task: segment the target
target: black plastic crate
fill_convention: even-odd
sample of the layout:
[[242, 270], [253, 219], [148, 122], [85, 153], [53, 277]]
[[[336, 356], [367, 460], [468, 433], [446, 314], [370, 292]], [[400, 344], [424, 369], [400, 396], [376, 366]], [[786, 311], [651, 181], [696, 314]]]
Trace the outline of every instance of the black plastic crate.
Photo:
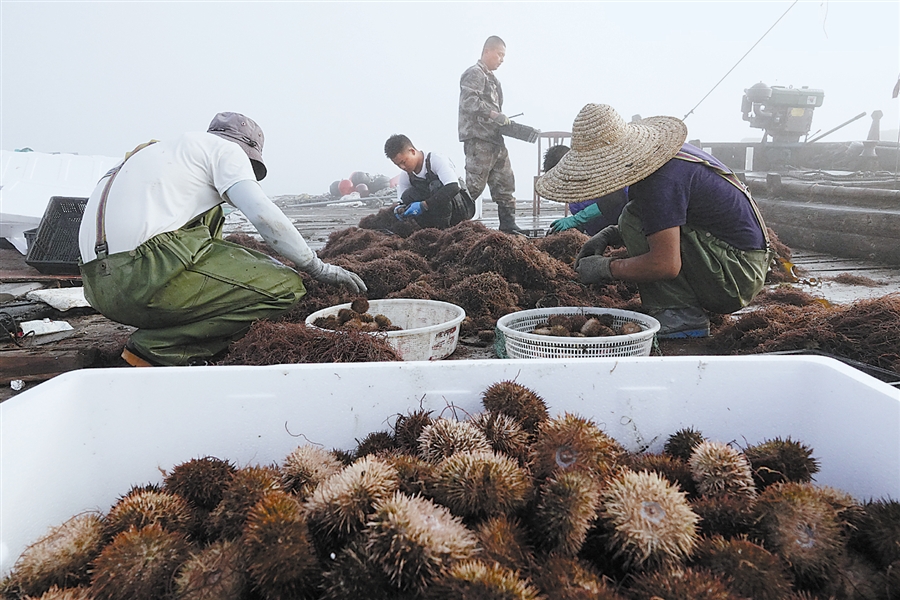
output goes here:
[[78, 263], [80, 259], [79, 240], [79, 229], [88, 198], [52, 196], [32, 241], [29, 245], [25, 263], [45, 274], [76, 275], [80, 273]]

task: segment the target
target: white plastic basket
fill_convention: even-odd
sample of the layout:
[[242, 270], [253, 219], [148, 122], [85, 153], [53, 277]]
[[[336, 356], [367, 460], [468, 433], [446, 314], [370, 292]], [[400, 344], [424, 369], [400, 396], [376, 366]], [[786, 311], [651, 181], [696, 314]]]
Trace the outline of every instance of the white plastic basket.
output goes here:
[[[394, 324], [402, 329], [397, 331], [375, 332], [370, 335], [383, 336], [405, 361], [440, 360], [453, 353], [457, 346], [459, 336], [460, 324], [466, 315], [464, 309], [454, 304], [440, 301], [420, 299], [383, 299], [369, 301], [369, 313], [373, 315], [382, 314]], [[351, 304], [347, 303], [320, 310], [309, 315], [305, 320], [306, 326], [315, 327], [314, 322], [319, 318], [337, 314], [340, 309], [350, 308]]]
[[[502, 316], [497, 322], [497, 347], [502, 358], [571, 358], [649, 356], [655, 334], [660, 329], [660, 323], [652, 317], [641, 313], [618, 309], [591, 307], [556, 307], [521, 311]], [[590, 316], [612, 315], [614, 327], [620, 327], [626, 320], [635, 322], [644, 329], [637, 333], [612, 336], [576, 338], [541, 335], [530, 333], [535, 328], [546, 323], [548, 318], [553, 315], [573, 316], [578, 315]]]

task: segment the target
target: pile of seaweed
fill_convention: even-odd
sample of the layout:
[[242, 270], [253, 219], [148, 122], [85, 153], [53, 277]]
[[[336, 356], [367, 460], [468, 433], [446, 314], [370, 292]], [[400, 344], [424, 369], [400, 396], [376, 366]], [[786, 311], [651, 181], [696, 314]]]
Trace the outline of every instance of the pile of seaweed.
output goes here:
[[818, 598], [894, 599], [900, 587], [900, 502], [888, 499], [859, 502], [840, 490], [811, 483], [820, 466], [810, 447], [789, 438], [768, 439], [741, 449], [685, 427], [669, 436], [660, 454], [631, 453], [590, 419], [569, 412], [551, 418], [545, 401], [531, 390], [508, 380], [491, 385], [482, 396], [484, 411], [461, 420], [420, 410], [395, 417], [391, 430], [369, 433], [353, 451], [329, 450], [310, 444], [300, 445], [278, 464], [239, 467], [226, 460], [209, 456], [178, 464], [159, 483], [134, 486], [104, 514], [92, 512], [74, 516], [25, 550], [0, 588], [3, 598], [55, 600], [319, 599], [534, 600], [540, 599], [667, 600], [798, 600]]
[[[419, 229], [412, 223], [401, 234], [370, 224], [373, 228], [353, 227], [333, 232], [318, 254], [323, 260], [351, 270], [360, 275], [368, 285], [368, 299], [397, 298], [429, 299], [451, 302], [462, 307], [468, 315], [461, 325], [461, 335], [465, 336], [493, 330], [497, 319], [512, 312], [539, 307], [568, 306], [592, 306], [641, 310], [636, 285], [617, 282], [606, 285], [583, 285], [571, 265], [588, 236], [572, 229], [540, 240], [510, 235], [485, 227], [481, 222], [467, 221], [445, 230]], [[308, 295], [283, 318], [288, 321], [301, 323], [311, 312], [353, 300], [349, 292], [305, 278]], [[266, 252], [264, 244], [229, 235], [229, 240]]]
[[358, 331], [330, 331], [307, 326], [303, 323], [275, 322], [261, 319], [252, 325], [246, 335], [231, 344], [227, 353], [217, 364], [222, 365], [264, 365], [285, 364], [371, 362], [398, 361], [403, 359], [385, 339]]
[[861, 300], [847, 305], [835, 305], [789, 286], [779, 286], [761, 293], [753, 303], [759, 308], [743, 315], [718, 329], [709, 342], [715, 349], [732, 354], [746, 354], [798, 350], [816, 350], [900, 373], [900, 294], [890, 294], [874, 299]]

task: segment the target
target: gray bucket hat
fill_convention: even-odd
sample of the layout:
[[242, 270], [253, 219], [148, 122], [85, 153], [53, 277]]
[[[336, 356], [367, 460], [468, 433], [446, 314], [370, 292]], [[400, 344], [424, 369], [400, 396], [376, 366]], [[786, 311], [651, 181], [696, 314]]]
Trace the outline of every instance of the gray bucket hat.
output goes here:
[[262, 180], [267, 175], [267, 169], [263, 161], [262, 154], [264, 142], [264, 134], [256, 122], [242, 114], [233, 112], [220, 112], [213, 119], [208, 128], [208, 132], [238, 143], [249, 157], [257, 180]]

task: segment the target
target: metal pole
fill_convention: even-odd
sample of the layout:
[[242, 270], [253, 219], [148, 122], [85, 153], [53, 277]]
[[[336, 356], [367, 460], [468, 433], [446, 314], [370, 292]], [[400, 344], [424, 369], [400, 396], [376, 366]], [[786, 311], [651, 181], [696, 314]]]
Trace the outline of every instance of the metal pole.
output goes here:
[[817, 141], [845, 126], [867, 115], [865, 111], [861, 113], [845, 122], [813, 139], [806, 142], [807, 144], [816, 142]]

